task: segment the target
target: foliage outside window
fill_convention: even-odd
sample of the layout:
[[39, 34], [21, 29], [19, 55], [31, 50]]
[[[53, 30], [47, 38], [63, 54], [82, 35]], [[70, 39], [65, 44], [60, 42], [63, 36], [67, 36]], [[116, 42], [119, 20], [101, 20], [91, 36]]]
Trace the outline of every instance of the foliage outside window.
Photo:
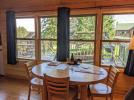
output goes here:
[[43, 17], [40, 19], [41, 29], [41, 59], [44, 60], [50, 60], [48, 61], [52, 60], [55, 60], [56, 56], [57, 48], [57, 18], [55, 17]]
[[[35, 40], [36, 36], [41, 36], [40, 37], [40, 41], [37, 45], [36, 47], [38, 47], [38, 45], [42, 45], [41, 46], [41, 51], [36, 53], [41, 53], [41, 60], [53, 60], [56, 58], [57, 46], [57, 17], [41, 17], [40, 20], [40, 33], [36, 33], [36, 35], [35, 34], [35, 27], [37, 28], [35, 25], [35, 18], [17, 18], [16, 20], [17, 32], [16, 36], [17, 48], [17, 58], [30, 59], [35, 59], [35, 42], [38, 42], [36, 41]], [[103, 15], [103, 27], [102, 42], [101, 63], [103, 65], [110, 65], [112, 64], [117, 66], [124, 67], [126, 64], [127, 59], [128, 55], [128, 48], [127, 48], [129, 41], [132, 36], [134, 29], [134, 19], [133, 21], [134, 14], [123, 14], [121, 15]], [[92, 15], [87, 15], [85, 16], [82, 15], [78, 16], [74, 16], [70, 17], [70, 56], [73, 52], [75, 58], [77, 59], [78, 58], [84, 60], [82, 61], [88, 63], [93, 64], [94, 62], [94, 50], [95, 38], [96, 20], [96, 16]]]
[[127, 49], [129, 41], [132, 36], [134, 29], [134, 19], [133, 21], [134, 14], [123, 14], [121, 15], [104, 15], [103, 18], [103, 26], [102, 49], [101, 64], [104, 65], [113, 65], [121, 67], [125, 67], [126, 65], [128, 54], [128, 47]]
[[35, 59], [35, 25], [34, 18], [17, 18], [16, 20], [16, 24], [17, 28], [16, 29], [17, 33], [16, 35], [17, 47], [16, 45], [17, 49], [17, 58], [30, 59]]
[[70, 56], [73, 52], [75, 58], [77, 59], [79, 59], [77, 58], [82, 59], [83, 62], [89, 63], [93, 64], [94, 60], [93, 62], [94, 54], [94, 47], [95, 31], [95, 25], [96, 21], [95, 18], [97, 17], [93, 16], [73, 16], [75, 17], [71, 17], [70, 20]]

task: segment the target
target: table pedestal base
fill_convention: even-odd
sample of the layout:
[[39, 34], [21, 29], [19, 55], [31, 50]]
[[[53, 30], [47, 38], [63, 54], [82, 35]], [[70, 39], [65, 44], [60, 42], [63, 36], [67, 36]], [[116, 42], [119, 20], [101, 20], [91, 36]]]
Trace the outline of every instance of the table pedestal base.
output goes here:
[[80, 85], [80, 100], [88, 100], [88, 85]]

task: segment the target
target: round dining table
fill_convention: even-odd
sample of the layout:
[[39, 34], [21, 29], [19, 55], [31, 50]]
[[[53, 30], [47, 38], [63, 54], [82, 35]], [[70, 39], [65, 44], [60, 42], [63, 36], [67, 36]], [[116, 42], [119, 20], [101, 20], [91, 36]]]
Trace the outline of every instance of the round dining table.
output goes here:
[[61, 78], [66, 77], [70, 77], [70, 84], [78, 85], [80, 88], [80, 100], [87, 100], [88, 92], [88, 85], [100, 82], [104, 80], [107, 76], [108, 74], [106, 70], [104, 68], [95, 66], [96, 65], [87, 64], [81, 63], [83, 64], [73, 65], [69, 65], [64, 63], [60, 63], [56, 65], [51, 65], [49, 61], [48, 63], [43, 63], [33, 66], [32, 71], [33, 75], [34, 75], [39, 78], [42, 79], [44, 78], [44, 74], [46, 74], [52, 77]]

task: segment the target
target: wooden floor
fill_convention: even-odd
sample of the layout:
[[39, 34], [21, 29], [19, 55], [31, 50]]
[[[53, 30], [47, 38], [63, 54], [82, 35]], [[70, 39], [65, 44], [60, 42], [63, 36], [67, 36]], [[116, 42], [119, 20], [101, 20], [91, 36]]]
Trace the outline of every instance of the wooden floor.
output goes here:
[[[28, 85], [27, 81], [14, 79], [8, 78], [0, 77], [0, 100], [27, 100], [28, 90]], [[134, 77], [129, 77], [125, 75], [122, 73], [121, 73], [118, 79], [118, 81], [116, 85], [115, 91], [114, 98], [113, 100], [125, 100], [123, 99], [124, 97], [124, 96], [128, 90], [129, 89], [133, 86], [134, 86]], [[39, 94], [35, 92], [32, 92], [31, 100], [40, 100]], [[105, 98], [95, 98], [95, 100], [105, 100]]]

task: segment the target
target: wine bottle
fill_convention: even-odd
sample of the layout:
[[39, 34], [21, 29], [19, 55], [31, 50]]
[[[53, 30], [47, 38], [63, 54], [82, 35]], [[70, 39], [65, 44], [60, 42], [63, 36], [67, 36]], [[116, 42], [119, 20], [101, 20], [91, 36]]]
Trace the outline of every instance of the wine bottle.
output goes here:
[[74, 62], [74, 57], [72, 52], [71, 57], [71, 62]]

